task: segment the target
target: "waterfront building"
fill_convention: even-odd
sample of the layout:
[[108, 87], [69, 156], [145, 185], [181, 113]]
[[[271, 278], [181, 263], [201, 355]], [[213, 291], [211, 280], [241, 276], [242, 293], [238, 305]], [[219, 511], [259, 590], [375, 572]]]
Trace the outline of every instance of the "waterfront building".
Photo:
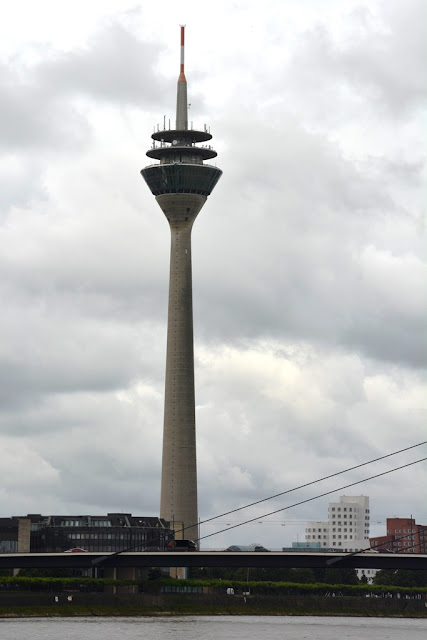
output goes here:
[[105, 515], [56, 515], [44, 516], [40, 514], [30, 514], [22, 517], [0, 518], [0, 553], [31, 552], [62, 552], [74, 548], [79, 548], [93, 552], [116, 552], [131, 548], [136, 551], [154, 548], [164, 550], [173, 538], [173, 532], [165, 521], [157, 517], [145, 516], [133, 516], [129, 513], [109, 513]]
[[320, 542], [322, 548], [328, 548], [350, 552], [369, 548], [369, 531], [370, 523], [369, 496], [341, 496], [338, 502], [331, 502], [328, 506], [328, 521], [311, 521], [306, 523], [305, 538], [307, 542]]
[[[340, 496], [339, 501], [328, 503], [328, 521], [311, 521], [306, 523], [305, 538], [307, 543], [320, 543], [320, 550], [336, 550], [349, 553], [363, 550], [369, 548], [370, 511], [369, 506], [369, 496]], [[372, 582], [376, 569], [356, 569], [359, 579], [365, 576], [368, 582]]]
[[387, 518], [386, 523], [386, 535], [374, 537], [370, 538], [370, 547], [379, 551], [389, 551], [399, 553], [416, 553], [427, 554], [427, 526], [423, 525], [417, 524], [413, 518], [395, 518]]
[[215, 158], [217, 154], [209, 144], [199, 144], [209, 142], [212, 137], [206, 125], [200, 130], [195, 130], [188, 120], [187, 84], [184, 69], [184, 27], [181, 27], [181, 50], [180, 71], [177, 87], [176, 120], [174, 129], [166, 126], [166, 118], [152, 135], [153, 143], [146, 156], [159, 162], [144, 168], [141, 173], [169, 223], [171, 235], [170, 270], [165, 390], [160, 517], [170, 522], [177, 538], [198, 540], [198, 520], [194, 374], [191, 245], [191, 231], [196, 218], [222, 174], [219, 168], [203, 162]]

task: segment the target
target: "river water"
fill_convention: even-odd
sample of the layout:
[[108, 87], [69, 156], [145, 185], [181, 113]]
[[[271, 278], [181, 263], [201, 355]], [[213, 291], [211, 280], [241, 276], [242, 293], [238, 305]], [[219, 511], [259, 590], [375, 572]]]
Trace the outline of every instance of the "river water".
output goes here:
[[427, 619], [389, 618], [372, 618], [267, 616], [190, 616], [186, 617], [142, 618], [135, 617], [103, 618], [42, 618], [20, 619], [0, 619], [0, 636], [1, 640], [111, 640], [294, 640], [366, 640], [425, 640], [427, 636]]

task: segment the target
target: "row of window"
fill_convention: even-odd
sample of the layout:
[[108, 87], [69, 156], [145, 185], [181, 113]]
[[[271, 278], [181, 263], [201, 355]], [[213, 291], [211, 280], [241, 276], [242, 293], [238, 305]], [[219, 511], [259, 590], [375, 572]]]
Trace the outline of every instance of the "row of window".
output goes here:
[[[129, 539], [129, 533], [122, 533], [118, 534], [114, 533], [106, 533], [102, 532], [98, 534], [98, 533], [84, 533], [68, 533], [67, 536], [69, 539], [78, 540], [96, 540], [100, 539], [107, 540], [118, 540], [116, 539], [124, 540]], [[133, 534], [132, 539], [140, 540], [145, 539], [145, 534]]]
[[[352, 515], [350, 514], [348, 517], [348, 519], [352, 519]], [[343, 519], [346, 519], [347, 517], [345, 513]], [[332, 524], [336, 524], [336, 521], [332, 521]], [[338, 522], [339, 525], [342, 522]], [[354, 519], [357, 520], [357, 518]]]
[[[328, 528], [324, 527], [323, 528], [319, 527], [318, 528], [314, 527], [313, 528], [307, 527], [306, 531], [308, 532], [306, 533], [327, 533], [329, 530], [329, 526]], [[344, 522], [344, 523], [340, 520], [332, 520], [332, 526], [339, 526], [339, 527], [343, 525], [353, 525], [356, 527], [357, 523], [356, 521], [348, 522]], [[365, 526], [369, 525], [369, 523], [365, 521]]]
[[111, 520], [92, 520], [91, 518], [90, 524], [85, 520], [74, 520], [68, 519], [70, 520], [63, 520], [60, 522], [60, 526], [67, 527], [85, 527], [89, 526], [94, 527], [111, 527]]
[[[334, 508], [336, 507], [331, 507], [331, 511], [340, 511], [347, 512], [345, 511], [353, 512], [351, 511], [357, 512], [357, 508], [355, 506], [354, 508], [350, 507], [349, 508], [345, 507], [341, 508], [341, 507]], [[370, 512], [370, 510], [369, 509], [365, 509], [365, 513], [369, 514]]]
[[[316, 534], [307, 534], [306, 537], [307, 541], [316, 540], [321, 540], [321, 539], [325, 540], [329, 537], [327, 535], [323, 535], [319, 534], [316, 537]], [[352, 539], [356, 537], [353, 534], [352, 528], [347, 531], [346, 527], [345, 529], [344, 527], [344, 531], [352, 535], [348, 536]], [[365, 537], [369, 534], [369, 530], [364, 530]], [[338, 528], [338, 532], [342, 532], [340, 528]], [[333, 533], [332, 538], [336, 537]], [[338, 538], [342, 537], [339, 533]], [[347, 538], [347, 534], [343, 537]], [[333, 529], [334, 532], [337, 529]]]
[[0, 541], [0, 554], [15, 553], [17, 552], [17, 541], [15, 540], [2, 540], [4, 541]]

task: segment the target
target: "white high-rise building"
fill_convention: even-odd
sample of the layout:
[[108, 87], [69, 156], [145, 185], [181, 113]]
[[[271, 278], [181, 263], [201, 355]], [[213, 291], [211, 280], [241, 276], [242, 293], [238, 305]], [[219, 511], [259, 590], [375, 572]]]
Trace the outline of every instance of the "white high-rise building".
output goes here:
[[[313, 521], [307, 522], [305, 535], [306, 543], [317, 543], [321, 549], [333, 549], [349, 553], [370, 548], [369, 535], [370, 520], [369, 497], [365, 496], [340, 496], [339, 502], [328, 503], [328, 521]], [[377, 570], [374, 569], [362, 569], [356, 569], [359, 578], [365, 577], [370, 584]]]
[[306, 541], [320, 543], [320, 547], [351, 552], [369, 548], [369, 529], [370, 525], [369, 496], [340, 496], [339, 502], [328, 503], [328, 521], [313, 521], [307, 522], [305, 536]]

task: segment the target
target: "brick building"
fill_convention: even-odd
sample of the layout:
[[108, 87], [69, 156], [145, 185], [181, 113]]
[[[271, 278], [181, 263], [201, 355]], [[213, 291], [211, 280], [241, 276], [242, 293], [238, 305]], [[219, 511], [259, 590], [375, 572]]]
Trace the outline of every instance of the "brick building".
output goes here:
[[418, 553], [427, 554], [427, 526], [423, 525], [417, 524], [413, 518], [387, 518], [387, 535], [370, 538], [370, 546], [380, 552], [384, 550], [402, 553]]

